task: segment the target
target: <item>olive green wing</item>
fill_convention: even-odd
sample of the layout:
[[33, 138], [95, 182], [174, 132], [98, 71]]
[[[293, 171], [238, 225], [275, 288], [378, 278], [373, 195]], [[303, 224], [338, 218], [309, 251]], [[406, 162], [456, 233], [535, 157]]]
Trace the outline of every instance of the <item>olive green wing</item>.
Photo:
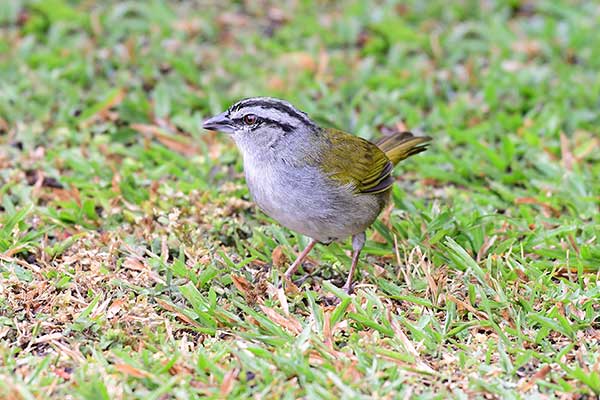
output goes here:
[[349, 184], [353, 186], [356, 193], [380, 193], [388, 189], [393, 183], [392, 171], [393, 165], [384, 152], [371, 142], [336, 129], [329, 128], [326, 132], [327, 143], [322, 155], [321, 164], [324, 171], [333, 179], [345, 184]]
[[400, 132], [385, 137], [376, 142], [376, 144], [386, 155], [394, 165], [411, 156], [417, 154], [426, 150], [432, 138], [427, 136], [415, 136], [410, 132]]

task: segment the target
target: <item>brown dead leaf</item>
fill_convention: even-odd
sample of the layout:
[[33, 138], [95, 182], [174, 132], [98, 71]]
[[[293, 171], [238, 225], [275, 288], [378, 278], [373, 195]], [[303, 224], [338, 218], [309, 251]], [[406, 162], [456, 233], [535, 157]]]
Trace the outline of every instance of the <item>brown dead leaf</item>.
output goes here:
[[174, 22], [173, 27], [177, 30], [182, 31], [191, 36], [196, 35], [202, 31], [202, 20], [199, 18], [194, 18], [192, 19], [179, 19]]
[[155, 136], [157, 140], [171, 150], [182, 154], [188, 156], [192, 156], [198, 153], [198, 149], [193, 145], [187, 141], [171, 135], [160, 134]]
[[402, 343], [403, 343], [404, 347], [413, 357], [417, 358], [419, 357], [419, 353], [416, 349], [413, 344], [403, 331], [401, 326], [398, 324], [397, 320], [393, 318], [390, 310], [388, 308], [387, 318], [393, 331], [394, 331], [395, 337], [399, 338]]
[[515, 204], [519, 205], [520, 204], [531, 204], [540, 206], [544, 212], [545, 216], [548, 217], [552, 216], [556, 217], [560, 216], [560, 211], [555, 208], [549, 204], [543, 202], [537, 199], [530, 197], [521, 197], [516, 199], [515, 200]]
[[512, 48], [516, 53], [522, 53], [526, 55], [530, 58], [532, 58], [539, 54], [541, 50], [541, 45], [540, 41], [531, 39], [527, 40], [528, 39], [521, 39], [516, 41], [512, 44]]
[[439, 286], [439, 279], [443, 285], [443, 280], [440, 279], [438, 274], [441, 270], [434, 269], [429, 261], [425, 259], [425, 255], [422, 255], [419, 264], [425, 276], [428, 286], [427, 292], [429, 295], [433, 304], [437, 305], [440, 291]]
[[106, 317], [110, 319], [119, 313], [122, 307], [126, 302], [122, 299], [118, 299], [114, 301], [113, 301], [111, 305], [108, 308], [106, 312]]
[[570, 146], [569, 141], [566, 135], [562, 131], [560, 134], [561, 154], [564, 167], [569, 171], [573, 170], [573, 165], [575, 162], [575, 158], [570, 150]]
[[318, 68], [318, 64], [314, 57], [308, 53], [304, 52], [292, 52], [285, 54], [280, 57], [280, 62], [287, 66], [288, 68], [296, 70], [301, 71], [315, 72]]
[[226, 397], [232, 390], [234, 386], [235, 381], [237, 378], [239, 374], [239, 370], [238, 368], [234, 368], [226, 373], [221, 384], [220, 388], [220, 392], [223, 397]]
[[69, 373], [65, 368], [61, 368], [56, 367], [52, 368], [53, 373], [64, 380], [69, 380], [71, 377], [71, 373]]
[[[189, 366], [179, 362], [178, 362], [174, 364], [169, 368], [169, 373], [172, 375], [194, 375], [194, 369]], [[169, 361], [165, 360], [162, 365], [167, 365]]]
[[406, 125], [404, 121], [400, 120], [400, 121], [395, 124], [395, 125], [397, 132], [405, 132], [409, 131], [409, 129], [407, 125]]
[[495, 242], [497, 238], [497, 236], [488, 236], [486, 235], [483, 243], [479, 250], [478, 250], [476, 258], [476, 262], [479, 263], [487, 253], [492, 246]]
[[283, 91], [286, 87], [286, 83], [281, 77], [275, 76], [270, 77], [267, 82], [267, 87], [272, 91]]
[[573, 236], [574, 235], [569, 234], [568, 236], [567, 234], [567, 239], [572, 247], [578, 255], [580, 254], [580, 250]]
[[46, 199], [52, 201], [67, 202], [73, 200], [79, 205], [81, 204], [80, 196], [79, 192], [76, 188], [66, 189], [57, 188], [51, 187], [47, 193], [46, 192], [41, 196]]
[[246, 318], [246, 321], [253, 325], [257, 327], [259, 327], [261, 326], [260, 322], [259, 322], [253, 317], [249, 315], [246, 315], [245, 320]]
[[220, 27], [223, 28], [235, 27], [238, 28], [246, 26], [250, 23], [250, 19], [245, 15], [240, 13], [232, 12], [224, 12], [219, 14], [217, 18], [217, 22]]
[[317, 351], [314, 350], [309, 353], [308, 358], [310, 366], [311, 365], [318, 366], [323, 365], [325, 361], [324, 360], [322, 355], [317, 352]]
[[111, 187], [113, 191], [115, 194], [120, 195], [121, 193], [120, 186], [121, 178], [119, 173], [115, 171], [114, 172], [111, 182]]
[[[382, 277], [387, 275], [387, 270], [381, 266], [377, 264], [372, 264], [372, 265], [374, 272], [375, 277]], [[393, 257], [391, 254], [390, 256], [384, 257], [381, 258], [383, 259], [393, 259]]]
[[123, 267], [133, 270], [138, 271], [146, 271], [148, 268], [137, 258], [133, 257], [129, 257], [123, 262]]
[[102, 302], [101, 303], [97, 303], [96, 305], [92, 310], [91, 315], [90, 313], [91, 318], [96, 318], [101, 315], [104, 315], [109, 304], [111, 300], [110, 296]]
[[254, 285], [247, 280], [246, 278], [241, 275], [232, 274], [231, 277], [234, 285], [238, 290], [244, 297], [248, 303], [254, 304], [256, 300], [256, 295]]
[[288, 260], [287, 261], [287, 256], [283, 253], [283, 249], [281, 245], [279, 245], [273, 250], [272, 255], [272, 262], [274, 267], [280, 268], [284, 266]]
[[144, 124], [132, 124], [131, 128], [137, 131], [143, 135], [148, 139], [154, 138], [169, 149], [187, 156], [191, 156], [199, 153], [199, 151], [195, 145], [191, 143], [188, 138], [182, 135], [170, 134], [163, 131], [159, 126]]
[[321, 48], [319, 53], [319, 57], [316, 74], [316, 79], [320, 81], [324, 81], [328, 69], [329, 61], [329, 56], [326, 50], [322, 48]]
[[11, 329], [11, 328], [7, 326], [3, 326], [5, 327], [0, 328], [0, 339], [1, 339], [5, 338]]
[[446, 294], [445, 297], [447, 301], [451, 301], [457, 305], [459, 310], [467, 310], [470, 312], [479, 319], [482, 320], [488, 320], [487, 315], [486, 315], [473, 307], [472, 305], [464, 301], [458, 299], [450, 294]]
[[285, 281], [285, 293], [289, 295], [294, 296], [300, 293], [301, 292], [299, 288], [295, 284], [292, 280], [284, 276], [283, 278]]
[[338, 367], [338, 371], [343, 371], [342, 379], [343, 378], [345, 382], [359, 382], [363, 377], [362, 373], [358, 370], [356, 366], [358, 365], [358, 360], [353, 360], [349, 363], [342, 359], [338, 359], [336, 363]]
[[519, 385], [519, 389], [524, 392], [529, 391], [539, 380], [544, 380], [551, 370], [551, 368], [549, 365], [545, 365], [540, 369], [533, 375], [523, 383], [524, 384]]
[[111, 114], [110, 109], [118, 105], [122, 102], [125, 97], [127, 92], [123, 87], [111, 97], [112, 98], [107, 99], [99, 110], [82, 122], [82, 126], [89, 126], [94, 121], [99, 120], [103, 120], [108, 119], [113, 120], [117, 119], [117, 116]]
[[201, 327], [201, 325], [197, 322], [187, 316], [180, 311], [169, 303], [159, 298], [156, 298], [155, 300], [161, 308], [174, 313], [178, 318], [187, 323], [196, 327]]
[[443, 185], [442, 181], [439, 180], [434, 178], [425, 178], [420, 181], [424, 184], [422, 185], [428, 186], [439, 187]]
[[525, 282], [529, 282], [530, 280], [528, 276], [526, 275], [524, 271], [518, 268], [515, 268], [514, 270], [521, 281]]
[[503, 60], [501, 64], [501, 68], [505, 71], [511, 73], [516, 72], [524, 68], [525, 66], [524, 64], [519, 61], [515, 60]]
[[27, 246], [23, 245], [19, 245], [21, 246], [15, 246], [7, 250], [3, 253], [0, 253], [0, 260], [11, 262], [24, 266], [28, 266], [30, 265], [26, 262], [17, 258], [13, 258], [14, 255], [18, 253]]
[[126, 375], [131, 376], [138, 378], [145, 378], [150, 376], [151, 374], [145, 371], [139, 369], [128, 364], [123, 363], [119, 363], [114, 365], [115, 369], [120, 372]]
[[263, 305], [259, 305], [261, 309], [270, 320], [283, 328], [287, 330], [291, 333], [297, 335], [302, 331], [302, 326], [296, 318], [291, 315], [287, 317], [283, 316], [273, 309]]
[[0, 132], [8, 132], [9, 128], [9, 126], [7, 122], [4, 118], [0, 117]]

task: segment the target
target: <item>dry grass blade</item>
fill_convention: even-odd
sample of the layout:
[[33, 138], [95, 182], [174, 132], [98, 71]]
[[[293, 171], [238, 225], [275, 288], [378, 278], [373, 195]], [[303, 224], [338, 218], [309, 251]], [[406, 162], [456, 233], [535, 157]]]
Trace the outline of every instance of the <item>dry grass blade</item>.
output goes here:
[[224, 377], [220, 386], [220, 392], [221, 396], [225, 397], [230, 394], [234, 387], [235, 381], [239, 374], [239, 369], [235, 368], [226, 373]]
[[296, 335], [300, 334], [302, 330], [302, 326], [300, 322], [294, 317], [290, 315], [286, 317], [281, 315], [275, 310], [269, 307], [260, 304], [260, 308], [267, 317], [272, 321], [281, 327], [293, 334]]
[[138, 378], [144, 378], [151, 377], [151, 374], [146, 371], [141, 370], [128, 364], [122, 363], [117, 363], [119, 364], [114, 364], [114, 368], [118, 371], [126, 375]]
[[169, 149], [187, 156], [191, 156], [199, 154], [199, 149], [192, 143], [191, 143], [189, 138], [182, 135], [168, 134], [162, 130], [159, 126], [144, 124], [132, 124], [131, 127], [142, 134], [149, 139], [155, 138], [157, 140]]
[[458, 306], [459, 310], [467, 310], [473, 314], [477, 318], [480, 320], [488, 320], [487, 315], [483, 312], [478, 310], [470, 304], [464, 301], [458, 299], [452, 295], [448, 293], [445, 294], [446, 301], [450, 301], [454, 303]]
[[568, 139], [564, 132], [560, 132], [560, 137], [561, 151], [563, 166], [569, 171], [571, 171], [576, 160], [572, 153], [570, 148], [570, 144]]

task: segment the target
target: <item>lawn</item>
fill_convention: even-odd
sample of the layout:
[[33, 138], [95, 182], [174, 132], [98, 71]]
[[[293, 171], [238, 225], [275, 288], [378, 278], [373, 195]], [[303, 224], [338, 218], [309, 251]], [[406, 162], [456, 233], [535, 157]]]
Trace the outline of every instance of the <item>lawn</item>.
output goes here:
[[[13, 0], [0, 2], [0, 398], [151, 399], [221, 398], [592, 399], [600, 396], [600, 4], [595, 0], [459, 1], [174, 1]], [[309, 240], [283, 228], [254, 207], [245, 184], [240, 155], [227, 135], [202, 130], [201, 122], [243, 97], [268, 95], [287, 99], [319, 122], [373, 140], [401, 128], [434, 138], [430, 149], [398, 166], [392, 204], [368, 233], [354, 296], [340, 291], [350, 264], [350, 242], [316, 247], [299, 275], [307, 279], [295, 290], [280, 290], [283, 271]]]

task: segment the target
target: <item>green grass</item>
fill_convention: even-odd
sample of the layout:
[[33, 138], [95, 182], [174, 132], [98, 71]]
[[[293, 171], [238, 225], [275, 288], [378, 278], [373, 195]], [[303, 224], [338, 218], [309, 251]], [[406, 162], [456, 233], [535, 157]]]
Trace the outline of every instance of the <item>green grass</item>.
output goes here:
[[[20, 0], [0, 2], [0, 398], [184, 398], [423, 398], [592, 399], [600, 394], [600, 104], [600, 8], [596, 1], [408, 1], [272, 2], [114, 1]], [[278, 290], [283, 269], [308, 240], [281, 227], [251, 205], [239, 156], [229, 138], [200, 129], [201, 121], [242, 97], [259, 95], [284, 97], [321, 122], [371, 139], [402, 126], [434, 138], [431, 148], [398, 167], [392, 210], [369, 231], [356, 296], [339, 291], [349, 265], [349, 243], [318, 246], [312, 254], [310, 276], [295, 294]]]

